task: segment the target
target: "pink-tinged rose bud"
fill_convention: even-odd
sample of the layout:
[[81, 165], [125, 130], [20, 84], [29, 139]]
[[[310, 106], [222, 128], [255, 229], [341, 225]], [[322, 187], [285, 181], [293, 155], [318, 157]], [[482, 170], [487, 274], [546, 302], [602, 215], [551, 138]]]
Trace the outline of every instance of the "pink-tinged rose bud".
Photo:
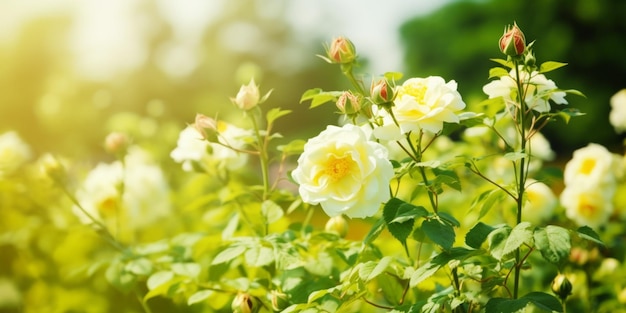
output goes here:
[[393, 101], [394, 95], [394, 87], [390, 84], [388, 80], [383, 78], [377, 81], [373, 81], [370, 89], [370, 93], [372, 100], [375, 104], [382, 104], [389, 103]]
[[207, 139], [208, 137], [206, 132], [205, 129], [209, 130], [212, 134], [217, 132], [217, 121], [214, 119], [206, 116], [202, 114], [198, 113], [195, 118], [195, 122], [192, 126], [202, 135], [203, 139]]
[[238, 93], [235, 98], [231, 98], [231, 101], [239, 108], [246, 111], [251, 109], [258, 105], [260, 101], [260, 92], [258, 87], [255, 83], [253, 77], [247, 85], [242, 85]]
[[127, 135], [123, 133], [115, 132], [111, 132], [113, 133], [108, 134], [106, 138], [105, 137], [104, 147], [107, 152], [116, 155], [123, 155], [126, 151], [129, 145], [130, 145], [130, 141]]
[[346, 91], [337, 100], [336, 104], [339, 110], [342, 114], [346, 114], [351, 115], [359, 112], [361, 108], [358, 97], [351, 92]]
[[526, 48], [525, 36], [518, 26], [515, 24], [512, 26], [508, 26], [505, 30], [502, 36], [499, 41], [499, 45], [500, 49], [505, 55], [510, 56], [518, 56], [523, 54]]
[[327, 52], [329, 58], [333, 63], [337, 63], [341, 64], [353, 62], [356, 58], [356, 50], [354, 44], [349, 40], [344, 37], [336, 37], [332, 42]]
[[278, 312], [282, 311], [289, 306], [288, 297], [286, 294], [272, 289], [271, 294], [271, 300], [272, 310]]

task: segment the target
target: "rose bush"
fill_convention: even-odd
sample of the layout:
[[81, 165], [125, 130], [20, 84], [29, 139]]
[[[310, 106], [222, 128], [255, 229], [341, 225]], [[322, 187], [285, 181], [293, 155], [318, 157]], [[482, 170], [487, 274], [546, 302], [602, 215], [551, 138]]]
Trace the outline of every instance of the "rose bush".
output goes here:
[[[358, 62], [355, 45], [345, 37], [334, 38], [322, 59], [339, 68], [351, 84], [350, 90], [327, 91], [317, 88], [304, 91], [300, 102], [309, 103], [312, 110], [330, 102], [340, 114], [338, 125], [320, 125], [319, 134], [311, 138], [287, 140], [274, 127], [292, 111], [266, 105], [271, 91], [263, 96], [253, 78], [230, 100], [242, 117], [227, 121], [198, 114], [192, 123], [175, 131], [168, 155], [155, 155], [117, 131], [105, 139], [105, 149], [114, 160], [90, 165], [45, 153], [33, 162], [34, 152], [12, 131], [0, 136], [0, 183], [3, 204], [16, 210], [0, 210], [1, 240], [16, 248], [1, 250], [11, 256], [12, 281], [0, 280], [0, 300], [30, 312], [109, 311], [144, 312], [413, 312], [619, 312], [626, 302], [624, 226], [626, 215], [625, 157], [593, 143], [576, 151], [565, 164], [546, 163], [560, 158], [540, 132], [549, 121], [565, 127], [568, 120], [582, 115], [564, 98], [581, 92], [561, 89], [546, 75], [566, 64], [557, 62], [538, 62], [518, 25], [507, 27], [498, 44], [506, 59], [496, 59], [483, 90], [486, 100], [467, 104], [457, 90], [457, 82], [437, 76], [403, 78], [402, 73], [385, 73], [368, 81], [356, 73]], [[46, 209], [48, 220], [29, 219], [32, 210]], [[52, 255], [29, 250], [25, 247], [55, 250]], [[617, 131], [623, 129], [619, 118], [611, 118]], [[615, 111], [622, 110], [617, 95], [612, 104]], [[64, 278], [63, 282], [51, 282], [55, 275]], [[126, 301], [111, 301], [116, 295]]]

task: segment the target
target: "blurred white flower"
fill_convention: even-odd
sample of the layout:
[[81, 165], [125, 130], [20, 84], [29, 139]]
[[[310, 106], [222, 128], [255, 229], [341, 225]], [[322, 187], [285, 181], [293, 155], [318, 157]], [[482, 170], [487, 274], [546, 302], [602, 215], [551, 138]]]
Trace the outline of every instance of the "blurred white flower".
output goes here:
[[596, 228], [606, 223], [613, 212], [613, 205], [612, 198], [614, 194], [615, 188], [607, 187], [590, 188], [579, 184], [568, 186], [561, 192], [560, 199], [562, 205], [566, 211], [566, 216], [580, 226], [587, 226]]
[[23, 141], [15, 131], [10, 131], [0, 135], [0, 178], [7, 177], [26, 162], [31, 159], [32, 153], [28, 144]]
[[542, 133], [536, 132], [531, 138], [529, 142], [530, 146], [531, 156], [537, 158], [543, 161], [552, 161], [555, 157], [555, 153], [552, 149], [550, 143]]
[[299, 158], [297, 168], [292, 172], [292, 176], [299, 185], [299, 192], [304, 202], [311, 204], [320, 204], [327, 215], [332, 217], [344, 214], [349, 217], [365, 218], [374, 215], [383, 203], [390, 199], [389, 183], [394, 175], [393, 167], [389, 161], [386, 148], [380, 144], [368, 140], [364, 131], [356, 125], [347, 124], [342, 127], [329, 126], [316, 137], [309, 139], [304, 147], [304, 151]]
[[[525, 103], [529, 108], [538, 112], [549, 112], [551, 108], [549, 100], [551, 100], [558, 104], [568, 104], [564, 97], [566, 93], [562, 91], [557, 91], [558, 89], [554, 81], [546, 78], [543, 74], [533, 71], [530, 75], [520, 67], [520, 78], [527, 88], [526, 91]], [[515, 78], [515, 70], [511, 70], [509, 75], [500, 77], [500, 79], [492, 81], [487, 84], [483, 87], [483, 92], [488, 95], [490, 99], [502, 96], [507, 103], [513, 102], [513, 95], [517, 96], [517, 86]]]
[[529, 178], [526, 183], [526, 201], [523, 208], [524, 215], [527, 220], [535, 225], [539, 225], [544, 222], [550, 219], [554, 212], [558, 204], [557, 198], [551, 188], [544, 183]]
[[626, 131], [626, 89], [622, 89], [613, 95], [610, 100], [611, 110], [609, 116], [609, 120], [611, 124], [614, 128], [617, 133], [622, 133]]
[[566, 186], [587, 186], [592, 189], [601, 186], [610, 185], [615, 185], [616, 181], [615, 173], [621, 169], [622, 165], [618, 156], [612, 153], [602, 145], [591, 143], [586, 146], [574, 151], [572, 159], [565, 164], [564, 172], [564, 182]]
[[218, 143], [205, 140], [202, 134], [192, 125], [186, 127], [179, 135], [177, 146], [170, 154], [173, 160], [182, 164], [183, 170], [188, 171], [192, 171], [195, 169], [204, 169], [225, 168], [229, 170], [236, 170], [242, 167], [247, 163], [248, 154], [234, 150], [229, 147], [239, 150], [243, 149], [247, 144], [247, 139], [251, 136], [251, 132], [222, 121], [217, 121], [216, 129]]
[[[161, 168], [151, 162], [146, 153], [138, 148], [133, 147], [126, 156], [124, 165], [119, 160], [112, 163], [100, 163], [88, 173], [81, 187], [76, 194], [76, 198], [84, 209], [94, 218], [101, 222], [114, 227], [119, 223], [132, 229], [138, 229], [150, 224], [156, 220], [169, 214], [171, 208], [169, 196], [169, 188]], [[74, 212], [83, 223], [89, 224], [93, 221], [81, 211], [78, 207], [74, 207]]]
[[[457, 112], [465, 108], [466, 106], [457, 90], [457, 83], [453, 80], [446, 83], [442, 77], [436, 76], [430, 76], [425, 78], [410, 78], [397, 88], [396, 97], [393, 105], [391, 109], [401, 133], [402, 134], [424, 130], [431, 133], [437, 133], [442, 130], [444, 122], [451, 123], [459, 123], [459, 118]], [[390, 126], [390, 122], [393, 123], [393, 119], [383, 117], [385, 122], [383, 126]]]

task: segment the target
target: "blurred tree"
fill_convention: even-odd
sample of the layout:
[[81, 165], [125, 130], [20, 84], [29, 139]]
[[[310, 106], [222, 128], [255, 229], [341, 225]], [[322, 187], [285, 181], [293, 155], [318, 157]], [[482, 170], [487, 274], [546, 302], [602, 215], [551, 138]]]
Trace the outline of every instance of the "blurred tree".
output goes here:
[[488, 82], [488, 69], [496, 65], [489, 58], [503, 58], [497, 44], [505, 26], [516, 22], [526, 34], [527, 42], [537, 41], [534, 49], [538, 62], [553, 61], [568, 62], [568, 66], [548, 74], [548, 78], [554, 80], [560, 88], [581, 90], [587, 98], [568, 96], [569, 105], [585, 112], [585, 116], [573, 119], [568, 127], [563, 127], [562, 122], [551, 123], [544, 131], [556, 151], [567, 153], [590, 142], [595, 142], [620, 150], [620, 137], [616, 135], [608, 120], [610, 97], [619, 90], [626, 87], [623, 77], [626, 72], [626, 39], [626, 20], [622, 17], [626, 9], [626, 2], [619, 0], [600, 0], [596, 1], [578, 0], [513, 1], [491, 0], [487, 1], [457, 1], [430, 15], [413, 19], [405, 23], [401, 29], [401, 35], [406, 51], [405, 58], [408, 75], [416, 76], [439, 75], [449, 79], [455, 79], [459, 84], [459, 89], [467, 102], [474, 103], [483, 99], [482, 86]]

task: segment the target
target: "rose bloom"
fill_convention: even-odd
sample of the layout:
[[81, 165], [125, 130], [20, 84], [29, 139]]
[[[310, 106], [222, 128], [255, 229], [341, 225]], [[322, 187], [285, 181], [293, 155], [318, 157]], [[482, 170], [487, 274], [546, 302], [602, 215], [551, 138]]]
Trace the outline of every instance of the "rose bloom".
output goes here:
[[19, 136], [15, 131], [10, 131], [0, 135], [0, 179], [9, 175], [15, 171], [32, 157], [32, 153], [30, 148]]
[[[551, 108], [549, 100], [551, 100], [558, 104], [568, 104], [564, 97], [566, 93], [561, 91], [549, 92], [558, 89], [554, 81], [548, 79], [543, 75], [534, 70], [530, 75], [526, 72], [520, 67], [520, 77], [522, 81], [527, 87], [525, 102], [529, 108], [538, 112], [549, 112]], [[499, 80], [491, 81], [483, 87], [483, 92], [488, 95], [490, 99], [502, 96], [507, 103], [513, 102], [512, 94], [517, 94], [517, 86], [515, 78], [515, 71], [511, 70], [508, 76], [502, 76]]]
[[389, 183], [394, 175], [394, 170], [388, 158], [388, 153], [385, 147], [378, 143], [368, 140], [364, 131], [356, 125], [347, 124], [342, 127], [329, 126], [317, 136], [308, 140], [299, 159], [297, 168], [292, 172], [292, 176], [299, 185], [299, 193], [303, 201], [310, 204], [320, 204], [325, 213], [331, 217], [343, 214], [349, 217], [363, 218], [374, 215], [383, 203], [390, 199]]
[[615, 185], [616, 179], [615, 173], [620, 171], [622, 167], [622, 163], [618, 155], [611, 153], [604, 146], [590, 142], [587, 146], [574, 151], [572, 159], [565, 165], [564, 172], [564, 182], [566, 186], [580, 185], [585, 186]]
[[396, 96], [392, 110], [400, 129], [400, 133], [404, 134], [422, 129], [432, 133], [437, 133], [442, 130], [444, 122], [453, 123], [459, 123], [459, 117], [455, 114], [466, 106], [457, 90], [457, 85], [455, 81], [450, 81], [446, 83], [442, 77], [435, 76], [431, 76], [426, 78], [411, 78], [404, 82], [397, 90]]
[[578, 184], [571, 186], [567, 186], [560, 195], [560, 200], [562, 205], [566, 211], [566, 216], [580, 226], [587, 226], [595, 228], [605, 224], [613, 212], [613, 206], [612, 199], [615, 189], [602, 187], [594, 188], [589, 188]]
[[[147, 153], [136, 147], [131, 148], [125, 158], [124, 166], [119, 160], [112, 163], [100, 163], [88, 173], [81, 187], [76, 193], [76, 197], [80, 204], [92, 217], [114, 229], [117, 228], [119, 220], [122, 227], [128, 227], [132, 229], [138, 229], [148, 225], [160, 218], [170, 213], [169, 188], [162, 170], [150, 160]], [[88, 224], [92, 222], [78, 207], [74, 207], [73, 211], [82, 222]]]
[[236, 151], [230, 148], [243, 149], [247, 143], [245, 139], [251, 136], [251, 132], [222, 121], [217, 121], [216, 129], [218, 134], [218, 143], [212, 142], [205, 140], [202, 134], [193, 126], [186, 127], [180, 134], [177, 143], [177, 147], [169, 154], [175, 162], [182, 163], [183, 170], [188, 171], [192, 171], [196, 168], [208, 169], [213, 168], [225, 168], [229, 170], [236, 170], [244, 166], [248, 159], [248, 154]]
[[550, 219], [556, 208], [558, 203], [557, 198], [549, 186], [542, 182], [530, 179], [526, 183], [526, 201], [523, 208], [524, 215], [527, 220], [536, 225], [540, 224]]
[[617, 133], [622, 133], [626, 131], [626, 89], [622, 89], [611, 97], [610, 101], [611, 109], [609, 116], [609, 120], [611, 124], [614, 128]]

